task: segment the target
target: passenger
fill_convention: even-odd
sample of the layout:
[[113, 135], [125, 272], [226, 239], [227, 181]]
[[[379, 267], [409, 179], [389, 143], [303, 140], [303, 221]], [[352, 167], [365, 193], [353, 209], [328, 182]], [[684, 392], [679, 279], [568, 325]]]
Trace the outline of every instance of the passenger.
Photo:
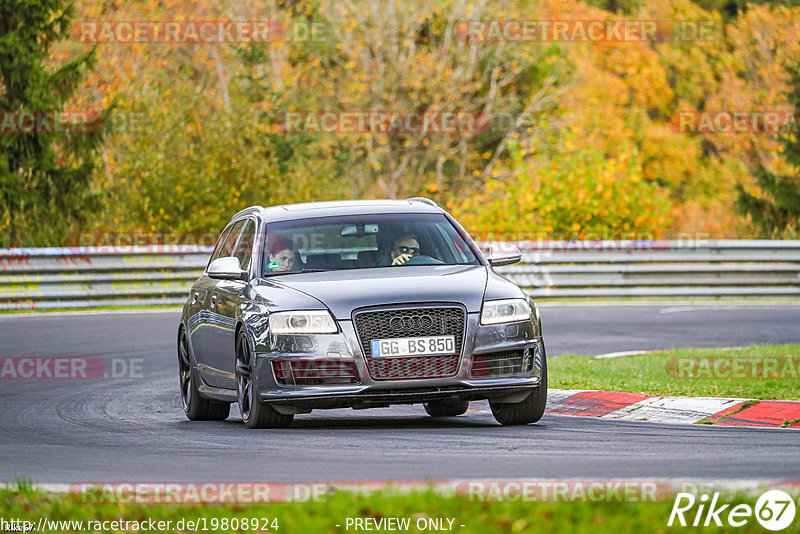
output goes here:
[[267, 272], [284, 271], [289, 271], [301, 267], [298, 253], [294, 246], [286, 240], [283, 236], [275, 234], [268, 237], [267, 242], [267, 249], [269, 262], [266, 269]]

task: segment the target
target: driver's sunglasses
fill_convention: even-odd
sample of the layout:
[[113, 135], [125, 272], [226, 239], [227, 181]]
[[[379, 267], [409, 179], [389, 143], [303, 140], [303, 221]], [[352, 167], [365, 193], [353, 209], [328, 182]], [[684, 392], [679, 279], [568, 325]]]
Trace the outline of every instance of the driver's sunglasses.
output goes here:
[[395, 249], [401, 254], [406, 254], [417, 255], [421, 252], [419, 247], [414, 247], [400, 246]]

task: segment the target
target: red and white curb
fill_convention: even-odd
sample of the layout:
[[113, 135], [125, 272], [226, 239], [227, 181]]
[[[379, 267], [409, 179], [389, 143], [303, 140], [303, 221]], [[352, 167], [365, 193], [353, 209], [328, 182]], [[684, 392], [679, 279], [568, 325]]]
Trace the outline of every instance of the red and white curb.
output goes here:
[[703, 423], [718, 426], [749, 426], [800, 429], [800, 401], [778, 401], [709, 397], [672, 397], [613, 391], [579, 390], [552, 390], [548, 391], [547, 414], [585, 416], [607, 419], [685, 424]]

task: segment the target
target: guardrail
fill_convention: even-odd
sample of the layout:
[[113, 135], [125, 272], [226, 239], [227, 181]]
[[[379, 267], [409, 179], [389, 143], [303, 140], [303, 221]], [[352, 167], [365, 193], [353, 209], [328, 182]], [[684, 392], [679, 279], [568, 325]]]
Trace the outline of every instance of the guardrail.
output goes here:
[[580, 298], [657, 297], [800, 297], [800, 240], [773, 241], [769, 240], [702, 240], [666, 241], [617, 241], [537, 242], [521, 243], [522, 263], [496, 269], [523, 287], [534, 297]]
[[117, 306], [182, 305], [192, 283], [204, 269], [213, 250], [213, 246], [137, 246], [133, 247], [93, 247], [0, 249], [0, 309], [36, 309]]
[[[612, 241], [528, 242], [516, 243], [523, 253], [521, 263], [496, 269], [526, 289], [531, 296], [544, 298], [696, 297], [800, 297], [800, 241], [738, 240], [693, 240], [689, 241]], [[0, 249], [0, 309], [33, 309], [182, 304], [192, 283], [202, 271], [212, 250], [209, 246], [154, 246], [150, 247], [96, 247]], [[480, 246], [486, 251], [490, 243], [482, 242]]]

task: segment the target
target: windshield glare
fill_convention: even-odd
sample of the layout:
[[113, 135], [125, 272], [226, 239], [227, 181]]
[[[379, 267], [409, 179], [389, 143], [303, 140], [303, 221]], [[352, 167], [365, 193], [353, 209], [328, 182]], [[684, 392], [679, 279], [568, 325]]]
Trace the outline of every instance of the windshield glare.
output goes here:
[[352, 215], [267, 223], [266, 228], [265, 250], [262, 273], [267, 276], [308, 271], [393, 267], [397, 268], [412, 265], [459, 265], [480, 264], [479, 260], [457, 230], [443, 214], [381, 214], [377, 215]]

